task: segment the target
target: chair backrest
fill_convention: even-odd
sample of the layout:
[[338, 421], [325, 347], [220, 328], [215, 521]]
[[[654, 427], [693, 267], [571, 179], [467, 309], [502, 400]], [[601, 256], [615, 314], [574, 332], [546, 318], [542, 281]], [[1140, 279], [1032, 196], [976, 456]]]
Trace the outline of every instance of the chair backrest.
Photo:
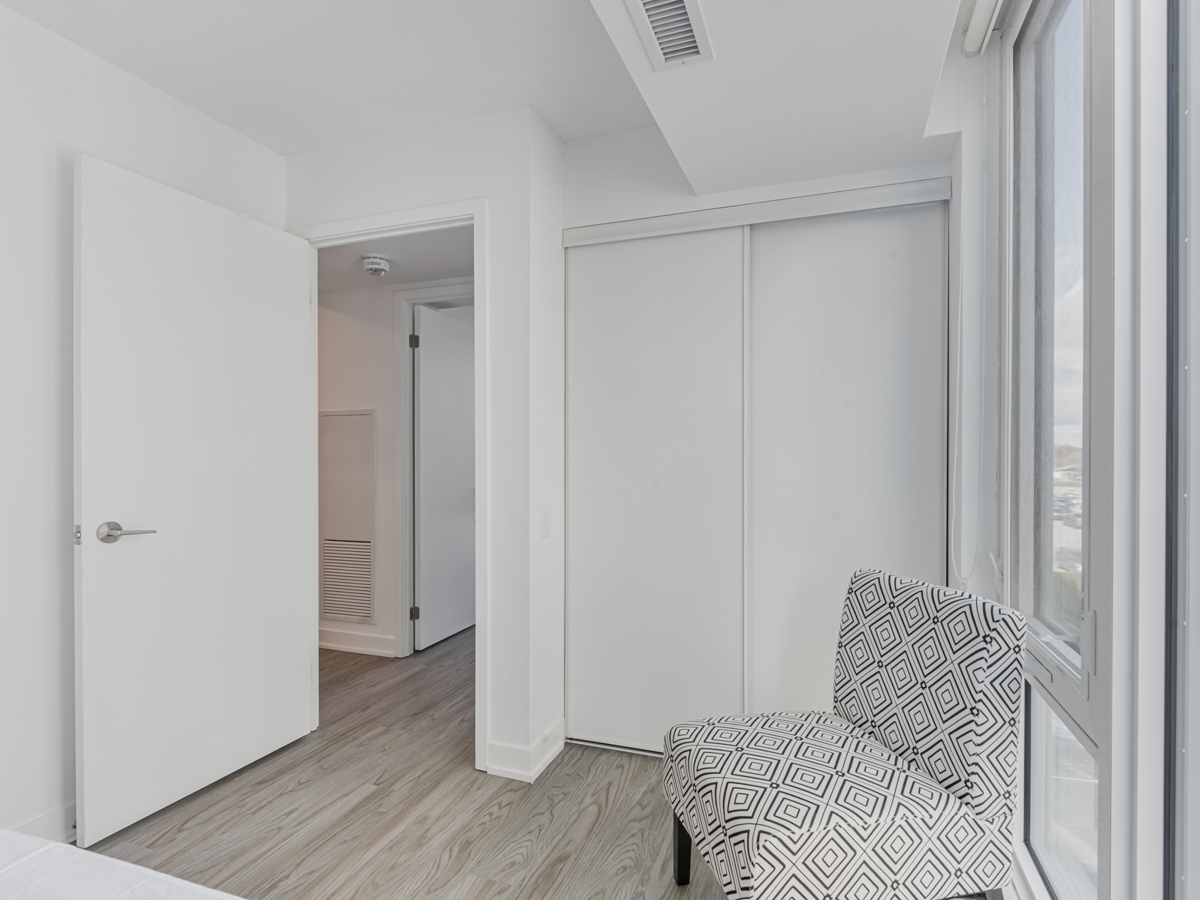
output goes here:
[[875, 570], [860, 570], [853, 575], [843, 609], [835, 668], [835, 713], [870, 732], [887, 748], [903, 756], [983, 817], [1013, 813], [1016, 792], [1025, 619], [1017, 611], [973, 595]]

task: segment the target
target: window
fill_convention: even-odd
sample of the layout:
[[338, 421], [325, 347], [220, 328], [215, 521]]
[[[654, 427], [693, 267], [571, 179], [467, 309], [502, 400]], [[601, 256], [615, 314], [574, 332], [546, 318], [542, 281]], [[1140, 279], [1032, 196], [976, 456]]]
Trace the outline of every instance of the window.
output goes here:
[[1017, 213], [1016, 272], [1019, 420], [1017, 502], [1019, 534], [1018, 583], [1034, 632], [1047, 649], [1077, 677], [1082, 672], [1081, 645], [1085, 608], [1086, 466], [1085, 407], [1084, 156], [1083, 0], [1044, 1], [1033, 9], [1014, 51]]
[[1038, 692], [1030, 688], [1027, 709], [1027, 747], [1029, 754], [1026, 837], [1044, 877], [1054, 888], [1057, 900], [1088, 900], [1097, 896], [1098, 867], [1098, 772], [1096, 761], [1076, 736]]
[[1027, 694], [1026, 845], [1057, 900], [1092, 900], [1097, 897], [1100, 787], [1095, 751], [1098, 741], [1091, 680], [1095, 671], [1094, 612], [1089, 591], [1089, 549], [1092, 533], [1089, 401], [1094, 358], [1088, 336], [1091, 314], [1088, 269], [1087, 121], [1085, 0], [1034, 0], [1012, 45], [1013, 189], [1012, 366], [1010, 600], [1025, 613], [1029, 623], [1028, 651], [1035, 676]]
[[1039, 376], [1035, 382], [1037, 463], [1035, 529], [1035, 622], [1077, 658], [1083, 617], [1084, 325], [1083, 278], [1083, 0], [1069, 0], [1048, 38], [1043, 64], [1047, 86], [1039, 123], [1044, 137], [1038, 153], [1048, 158], [1039, 160], [1044, 183], [1038, 197], [1043, 207], [1035, 252], [1040, 255], [1035, 346]]

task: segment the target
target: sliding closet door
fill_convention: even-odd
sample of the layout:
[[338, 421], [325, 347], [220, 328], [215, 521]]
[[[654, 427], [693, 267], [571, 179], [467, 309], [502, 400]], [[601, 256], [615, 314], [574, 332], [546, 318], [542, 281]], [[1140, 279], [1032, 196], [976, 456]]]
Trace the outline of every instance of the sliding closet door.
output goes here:
[[872, 566], [937, 583], [945, 578], [946, 440], [946, 307], [944, 206], [939, 203], [779, 222], [752, 227], [749, 258], [748, 479], [747, 518], [749, 705], [751, 710], [831, 709], [834, 659], [841, 605], [852, 571]]
[[580, 247], [567, 251], [568, 476], [567, 721], [568, 737], [660, 751], [665, 730], [674, 723], [696, 717], [742, 712], [742, 582], [742, 347], [743, 229], [737, 228]]

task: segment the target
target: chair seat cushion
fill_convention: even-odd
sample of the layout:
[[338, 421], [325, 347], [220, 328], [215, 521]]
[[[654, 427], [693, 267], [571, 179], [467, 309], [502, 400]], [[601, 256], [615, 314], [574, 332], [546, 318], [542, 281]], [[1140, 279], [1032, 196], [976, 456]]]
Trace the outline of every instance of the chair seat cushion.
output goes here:
[[893, 898], [932, 900], [996, 888], [1007, 880], [1011, 861], [1010, 816], [985, 820], [917, 768], [915, 763], [883, 747], [867, 731], [826, 712], [790, 712], [745, 716], [729, 716], [680, 724], [670, 729], [665, 740], [664, 787], [667, 798], [730, 898], [765, 900], [800, 898]]

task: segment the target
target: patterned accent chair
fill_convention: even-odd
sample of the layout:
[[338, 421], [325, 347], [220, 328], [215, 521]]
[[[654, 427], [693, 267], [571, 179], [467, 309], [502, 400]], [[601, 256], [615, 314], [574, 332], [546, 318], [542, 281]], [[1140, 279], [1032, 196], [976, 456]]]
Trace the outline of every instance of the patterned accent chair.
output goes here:
[[1010, 881], [1025, 621], [1017, 611], [976, 596], [874, 570], [860, 570], [852, 578], [843, 608], [835, 667], [834, 713], [796, 712], [721, 717], [673, 726], [665, 737], [664, 791], [675, 813], [675, 879], [686, 885], [693, 839], [728, 896], [737, 900], [929, 900], [996, 891]]

